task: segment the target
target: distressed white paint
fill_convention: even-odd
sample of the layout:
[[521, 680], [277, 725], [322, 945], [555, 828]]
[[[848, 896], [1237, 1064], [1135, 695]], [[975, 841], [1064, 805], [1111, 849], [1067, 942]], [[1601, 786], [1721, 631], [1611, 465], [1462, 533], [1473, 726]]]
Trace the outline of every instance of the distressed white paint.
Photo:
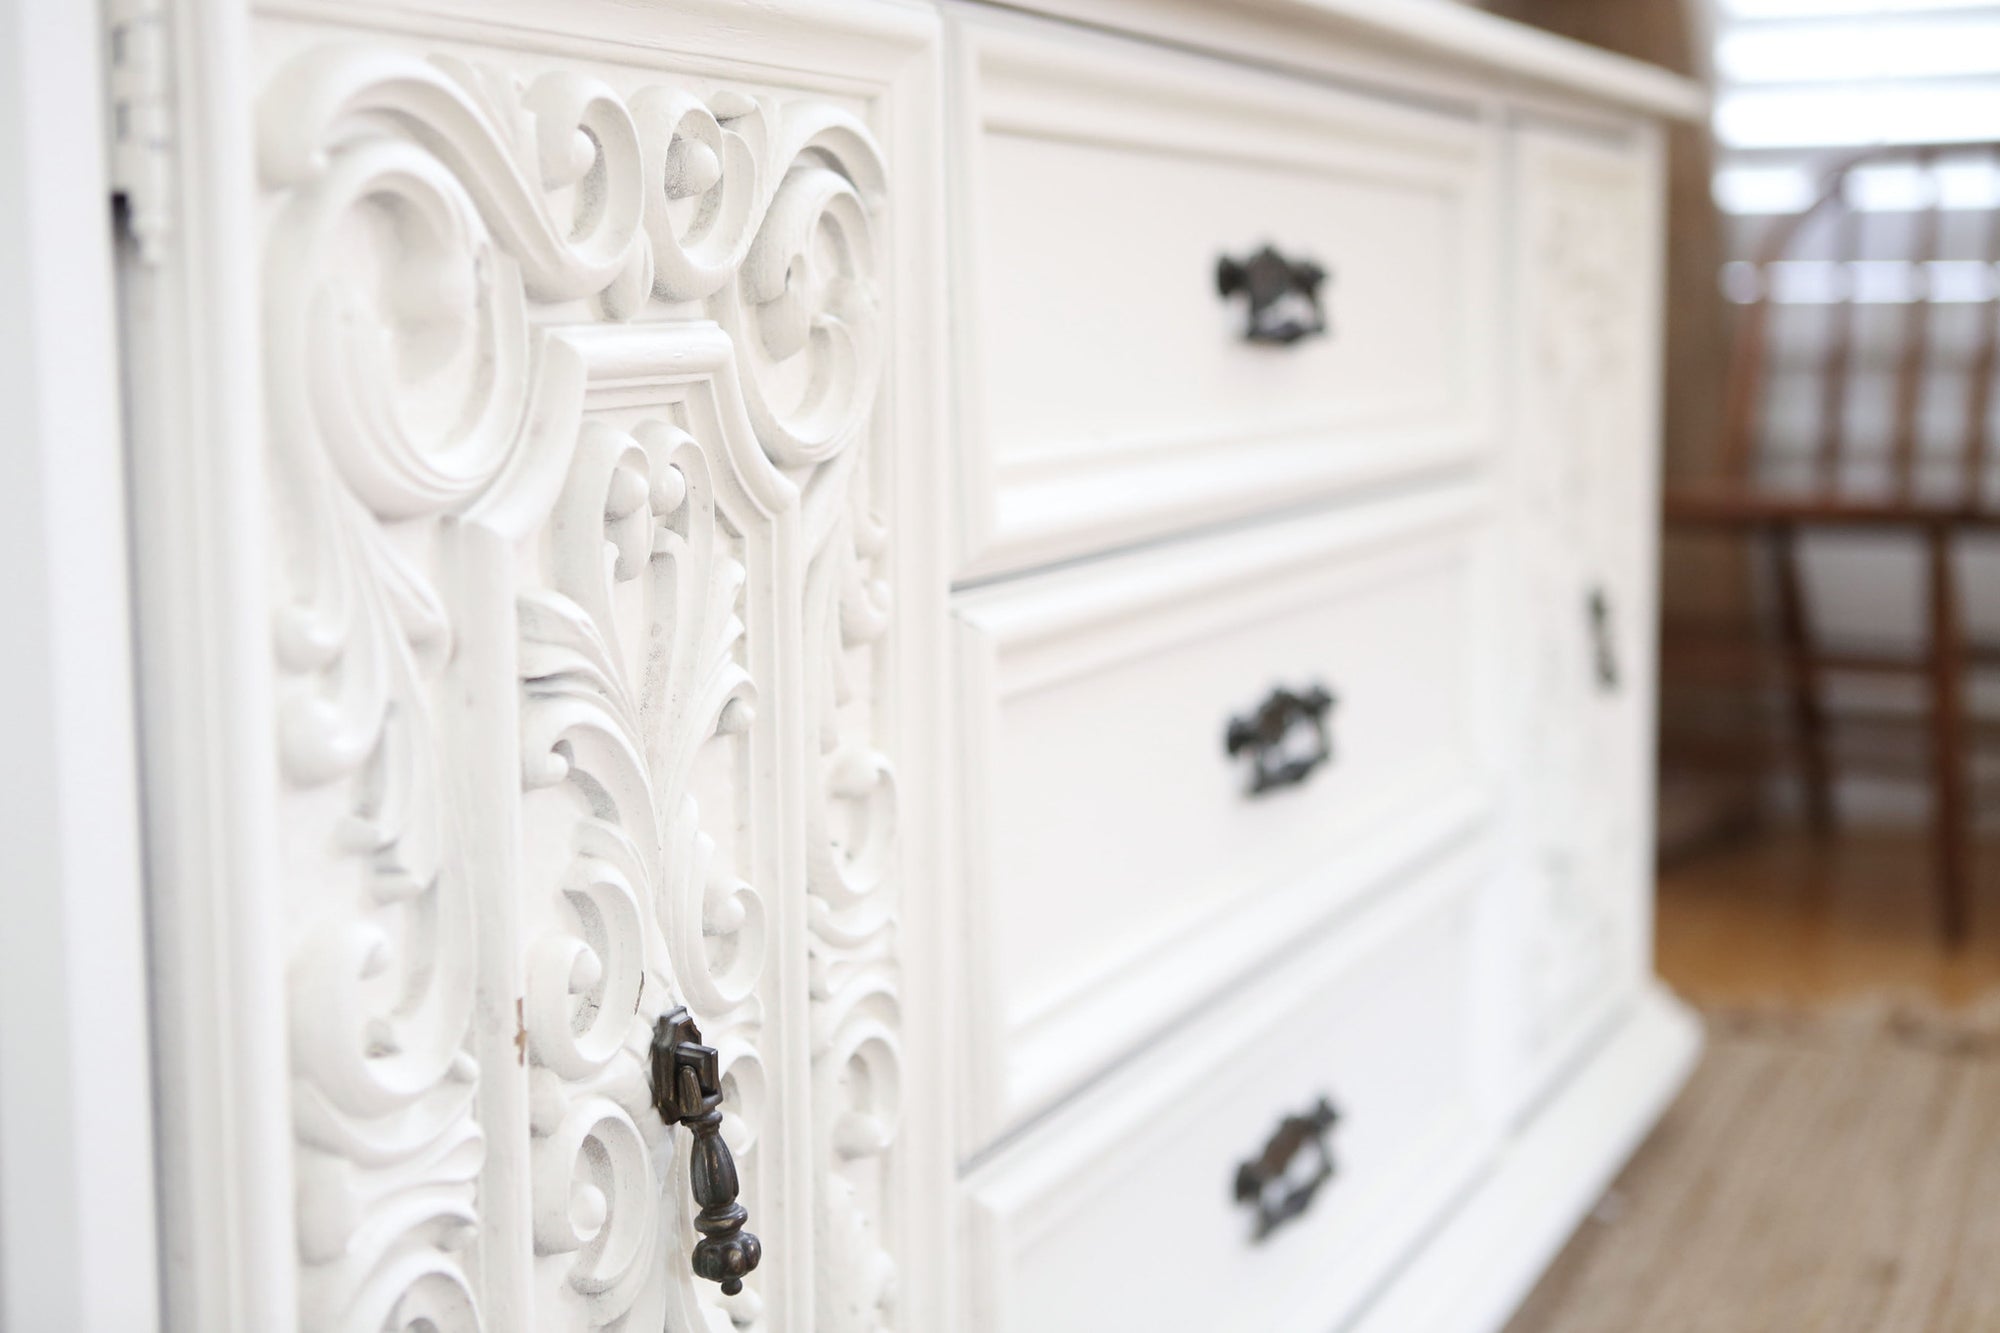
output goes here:
[[[1522, 779], [1511, 785], [1518, 848], [1508, 870], [1515, 971], [1525, 992], [1515, 1041], [1531, 1056], [1511, 1095], [1531, 1103], [1600, 1027], [1604, 1012], [1633, 995], [1650, 965], [1651, 803], [1656, 603], [1659, 262], [1660, 228], [1657, 146], [1649, 136], [1608, 145], [1536, 126], [1516, 133], [1517, 225], [1514, 234], [1520, 335], [1510, 345], [1518, 414], [1508, 468], [1512, 603], [1529, 619], [1518, 636], [1517, 724], [1505, 746], [1520, 758]], [[1615, 683], [1599, 681], [1590, 601], [1603, 596]]]
[[[1156, 1058], [1088, 1093], [970, 1174], [965, 1184], [973, 1239], [971, 1330], [1004, 1333], [1059, 1327], [1248, 1327], [1300, 1333], [1339, 1327], [1383, 1274], [1446, 1209], [1492, 1152], [1496, 1131], [1479, 1120], [1466, 1016], [1477, 1003], [1473, 900], [1489, 869], [1491, 844], [1470, 849], [1405, 882], [1388, 903], [1306, 947], [1283, 952], [1253, 987], [1176, 1025]], [[1254, 1156], [1283, 1117], [1311, 1109], [1323, 1095], [1334, 1100], [1343, 1116], [1335, 1134], [1338, 1173], [1307, 1213], [1260, 1244], [1251, 1243], [1250, 1217], [1228, 1197], [1237, 1163]]]
[[[841, 75], [719, 76], [700, 46], [663, 68], [607, 41], [588, 56], [481, 41], [450, 20], [349, 42], [313, 25], [183, 13], [211, 56], [241, 39], [249, 108], [176, 129], [251, 129], [255, 154], [173, 178], [174, 224], [138, 259], [135, 343], [149, 373], [183, 351], [206, 366], [225, 327], [254, 345], [222, 391], [259, 390], [262, 412], [233, 434], [198, 435], [173, 412], [190, 385], [141, 379], [140, 470], [163, 485], [140, 539], [163, 552], [142, 593], [156, 697], [210, 693], [234, 677], [238, 704], [187, 736], [157, 707], [154, 817], [168, 835], [163, 885], [194, 873], [229, 925], [202, 931], [193, 900], [169, 889], [163, 929], [164, 1132], [186, 1166], [165, 1189], [170, 1222], [201, 1218], [241, 1248], [190, 1242], [168, 1285], [174, 1323], [191, 1327], [881, 1327], [897, 1316], [905, 1225], [943, 1195], [903, 1136], [897, 900], [905, 874], [887, 700], [908, 652], [890, 631], [907, 564], [888, 510], [906, 484], [889, 445], [935, 411], [918, 363], [931, 308], [909, 269], [928, 255], [928, 18], [907, 8], [842, 16], [802, 9]], [[686, 1003], [722, 1053], [729, 1137], [768, 1258], [742, 1296], [727, 1300], [691, 1275], [687, 1143], [646, 1106], [643, 1055], [653, 1016]], [[253, 230], [259, 310], [238, 327], [176, 302], [218, 232]], [[178, 844], [219, 755], [241, 744], [259, 757], [219, 777], [248, 789], [224, 818], [242, 863]], [[246, 511], [228, 561], [198, 560], [207, 495], [180, 493], [166, 475], [191, 466], [229, 472]], [[236, 648], [167, 615], [203, 603], [259, 609]], [[275, 1021], [252, 1040], [204, 1028], [217, 1010]], [[256, 967], [203, 974], [189, 953], [234, 948]], [[204, 1048], [233, 1078], [195, 1077]]]
[[[1493, 289], [1494, 169], [1472, 115], [1423, 111], [1233, 65], [983, 13], [958, 26], [970, 99], [957, 158], [966, 165], [962, 241], [970, 261], [958, 301], [962, 354], [975, 359], [957, 462], [968, 479], [963, 577], [983, 577], [1272, 508], [1464, 466], [1493, 441], [1491, 369], [1477, 341]], [[1323, 259], [1330, 333], [1277, 354], [1241, 340], [1243, 303], [1218, 299], [1214, 266], [1223, 253], [1243, 259], [1265, 244]]]
[[[965, 812], [964, 911], [980, 949], [968, 961], [966, 1153], [1043, 1109], [1170, 1022], [1240, 985], [1274, 950], [1365, 898], [1398, 890], [1418, 866], [1483, 822], [1492, 804], [1475, 724], [1477, 667], [1493, 650], [1475, 637], [1476, 542], [1487, 512], [1480, 491], [1459, 485], [1332, 515], [1320, 513], [1014, 580], [960, 598], [964, 762], [977, 785]], [[1245, 799], [1245, 764], [1224, 750], [1228, 719], [1250, 714], [1274, 685], [1329, 689], [1334, 761], [1300, 789]]]
[[[170, 0], [161, 28], [135, 3], [111, 17], [163, 39], [118, 85], [139, 126], [112, 158], [135, 207], [128, 280], [140, 634], [169, 1327], [195, 1329], [997, 1330], [1182, 1319], [1316, 1329], [1356, 1316], [1429, 1234], [1523, 1197], [1491, 1316], [1658, 1107], [1687, 1043], [1646, 984], [1652, 421], [1657, 412], [1658, 146], [1603, 65], [1470, 13], [1394, 24], [1328, 0], [1297, 13], [1080, 0], [1052, 8], [1216, 51], [1209, 56], [966, 5], [701, 2], [665, 12], [604, 0], [379, 7]], [[686, 1143], [646, 1108], [642, 1057], [651, 1018], [684, 1002], [724, 1054], [727, 1123], [766, 1263], [733, 1300], [690, 1277]], [[1220, 738], [1274, 681], [1321, 675], [1339, 695], [1335, 766], [1300, 793], [1249, 805]], [[1250, 350], [1211, 289], [1214, 257], [1265, 242], [1305, 246], [1334, 268], [1332, 343]], [[1342, 1179], [1300, 1224], [1252, 1248], [1230, 1168], [1322, 1090], [1343, 1102]], [[1615, 592], [1622, 692], [1593, 693], [1577, 592], [1601, 580]], [[1184, 1282], [1148, 1311], [1138, 1269], [1165, 1255]], [[1285, 74], [1232, 62], [1295, 32]], [[1543, 1128], [1581, 1114], [1598, 1132], [1570, 1153]], [[1680, 85], [1641, 80], [1639, 108], [1679, 106]], [[1522, 1172], [1562, 1175], [1564, 1190], [1535, 1197]]]

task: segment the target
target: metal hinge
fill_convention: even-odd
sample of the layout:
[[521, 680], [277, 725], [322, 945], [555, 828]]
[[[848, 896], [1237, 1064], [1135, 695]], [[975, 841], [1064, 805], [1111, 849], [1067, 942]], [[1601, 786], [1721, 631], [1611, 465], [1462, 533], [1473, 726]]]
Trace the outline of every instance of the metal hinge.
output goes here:
[[157, 262], [170, 227], [172, 178], [171, 167], [172, 136], [166, 0], [102, 0], [106, 39], [107, 125], [109, 136], [108, 174], [112, 198], [126, 233], [143, 262]]

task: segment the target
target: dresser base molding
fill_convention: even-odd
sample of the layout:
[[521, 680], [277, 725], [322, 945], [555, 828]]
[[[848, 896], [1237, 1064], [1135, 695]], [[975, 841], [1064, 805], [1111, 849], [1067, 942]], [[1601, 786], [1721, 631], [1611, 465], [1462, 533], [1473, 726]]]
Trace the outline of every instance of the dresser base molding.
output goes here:
[[1649, 983], [1588, 1059], [1503, 1149], [1492, 1170], [1431, 1240], [1393, 1278], [1349, 1333], [1498, 1333], [1635, 1150], [1649, 1134], [1690, 1076], [1703, 1044], [1699, 1019], [1658, 983]]

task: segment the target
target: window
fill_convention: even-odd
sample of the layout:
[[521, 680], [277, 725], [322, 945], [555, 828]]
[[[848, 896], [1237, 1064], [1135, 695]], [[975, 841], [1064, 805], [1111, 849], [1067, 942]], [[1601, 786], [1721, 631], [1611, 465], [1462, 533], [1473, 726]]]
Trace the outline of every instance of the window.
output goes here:
[[[1971, 0], [1714, 0], [1716, 96], [1714, 122], [1720, 153], [1715, 195], [1723, 211], [1741, 217], [1795, 212], [1809, 202], [1826, 161], [1843, 151], [1866, 144], [2000, 141], [2000, 3]], [[1990, 209], [2000, 202], [2000, 171], [1985, 162], [1944, 163], [1935, 182], [1882, 177], [1863, 207], [1905, 209], [1936, 188], [1947, 208]]]

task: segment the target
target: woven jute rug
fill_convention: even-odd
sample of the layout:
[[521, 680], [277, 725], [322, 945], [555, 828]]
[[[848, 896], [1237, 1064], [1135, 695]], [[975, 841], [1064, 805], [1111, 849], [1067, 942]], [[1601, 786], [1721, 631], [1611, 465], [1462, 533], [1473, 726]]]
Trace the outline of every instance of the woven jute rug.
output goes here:
[[1876, 1001], [1829, 1012], [1733, 1011], [1708, 1014], [1708, 1051], [1688, 1087], [1512, 1322], [1506, 1333], [2000, 1333], [2000, 999], [1956, 1015], [1913, 1003]]

